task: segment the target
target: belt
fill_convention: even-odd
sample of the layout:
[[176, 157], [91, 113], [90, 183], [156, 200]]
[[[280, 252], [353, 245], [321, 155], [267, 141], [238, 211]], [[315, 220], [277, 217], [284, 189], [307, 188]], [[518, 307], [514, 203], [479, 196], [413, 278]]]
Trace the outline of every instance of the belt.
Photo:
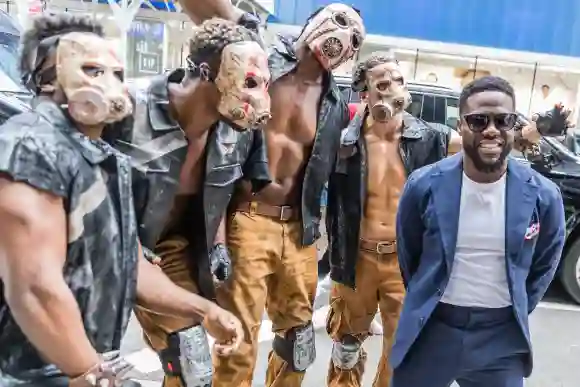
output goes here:
[[294, 220], [299, 218], [299, 212], [295, 209], [290, 206], [275, 206], [263, 203], [257, 202], [245, 202], [237, 205], [234, 209], [234, 211], [247, 213], [251, 215], [258, 215], [276, 219], [280, 221], [287, 221]]
[[397, 250], [396, 245], [396, 241], [373, 241], [362, 239], [360, 239], [359, 245], [360, 249], [366, 251], [375, 253], [380, 255], [396, 253]]

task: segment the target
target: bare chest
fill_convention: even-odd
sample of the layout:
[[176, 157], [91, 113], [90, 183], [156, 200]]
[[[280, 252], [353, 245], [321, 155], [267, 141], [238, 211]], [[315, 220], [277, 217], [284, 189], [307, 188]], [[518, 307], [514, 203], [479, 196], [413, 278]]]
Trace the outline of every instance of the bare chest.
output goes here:
[[188, 145], [186, 157], [180, 173], [180, 177], [179, 194], [189, 194], [196, 193], [199, 189], [204, 162], [203, 164], [202, 160], [207, 142], [208, 133], [205, 134], [196, 139], [190, 141]]
[[284, 135], [289, 141], [306, 146], [311, 146], [314, 141], [317, 127], [318, 118], [319, 102], [322, 90], [321, 85], [310, 85], [296, 84], [290, 79], [283, 79], [276, 82], [271, 88], [272, 106], [272, 119], [269, 123], [267, 133], [275, 135]]
[[393, 198], [399, 196], [406, 181], [406, 173], [399, 151], [399, 146], [398, 141], [379, 141], [367, 139], [368, 164], [367, 189], [369, 195], [382, 198]]

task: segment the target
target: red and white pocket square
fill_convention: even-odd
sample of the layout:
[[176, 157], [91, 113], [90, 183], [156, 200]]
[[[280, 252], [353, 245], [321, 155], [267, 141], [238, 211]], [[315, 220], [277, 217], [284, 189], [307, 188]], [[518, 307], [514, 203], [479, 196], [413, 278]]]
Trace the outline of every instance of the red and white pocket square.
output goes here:
[[526, 240], [530, 240], [537, 236], [538, 235], [540, 230], [540, 226], [539, 222], [537, 223], [531, 224], [526, 230], [526, 232], [524, 238]]

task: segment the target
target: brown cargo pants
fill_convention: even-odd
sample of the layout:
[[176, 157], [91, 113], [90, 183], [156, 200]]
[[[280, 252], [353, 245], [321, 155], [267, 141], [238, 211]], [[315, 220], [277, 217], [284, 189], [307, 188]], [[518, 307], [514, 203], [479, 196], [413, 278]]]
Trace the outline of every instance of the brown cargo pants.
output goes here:
[[[155, 250], [156, 254], [161, 258], [160, 268], [175, 284], [193, 293], [198, 293], [198, 288], [192, 279], [188, 263], [192, 261], [188, 254], [188, 249], [189, 243], [186, 238], [178, 236], [173, 236], [163, 241], [159, 242]], [[159, 352], [167, 347], [167, 338], [170, 333], [195, 325], [200, 322], [193, 319], [185, 319], [172, 316], [157, 314], [139, 307], [135, 307], [135, 314], [143, 329], [145, 340], [150, 347], [157, 352]], [[179, 377], [171, 377], [166, 375], [164, 379], [163, 387], [184, 387]]]
[[[369, 328], [379, 306], [383, 327], [383, 347], [381, 357], [373, 384], [374, 387], [389, 387], [392, 371], [387, 360], [392, 346], [405, 292], [400, 272], [396, 253], [384, 254], [360, 250], [356, 268], [355, 289], [333, 282], [330, 299], [330, 308], [327, 320], [327, 332], [334, 341], [333, 350], [333, 358], [330, 362], [327, 379], [329, 387], [362, 387], [362, 377], [364, 372], [367, 355], [361, 345], [369, 335]], [[349, 357], [345, 353], [344, 347], [355, 348], [359, 347], [358, 352], [358, 361], [354, 364], [347, 365]], [[356, 359], [356, 351], [350, 355], [350, 359]], [[341, 343], [351, 344], [346, 347]], [[335, 356], [343, 361], [334, 359]]]
[[[317, 282], [317, 257], [315, 245], [304, 248], [300, 246], [301, 232], [301, 221], [283, 221], [261, 215], [235, 211], [229, 220], [227, 244], [230, 250], [233, 264], [232, 280], [217, 290], [217, 300], [220, 305], [230, 311], [241, 320], [245, 333], [245, 339], [238, 352], [226, 357], [214, 357], [214, 374], [213, 385], [221, 387], [251, 387], [258, 348], [258, 336], [265, 307], [273, 326], [274, 333], [282, 337], [292, 328], [303, 326], [311, 321]], [[293, 372], [289, 365], [272, 350], [269, 354], [266, 387], [299, 387], [304, 377], [304, 372]]]

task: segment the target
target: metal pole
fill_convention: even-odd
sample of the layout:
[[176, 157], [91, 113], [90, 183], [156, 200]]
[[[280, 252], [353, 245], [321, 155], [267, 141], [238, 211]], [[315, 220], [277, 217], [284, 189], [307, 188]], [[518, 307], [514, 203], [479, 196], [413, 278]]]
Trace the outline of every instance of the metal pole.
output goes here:
[[[128, 43], [128, 38], [127, 34], [130, 27], [130, 22], [127, 27], [127, 21], [125, 20], [122, 28], [120, 28], [121, 35], [120, 44], [121, 53], [123, 60], [124, 67], [127, 68], [128, 57], [128, 49], [127, 51]], [[127, 18], [128, 4], [128, 0], [121, 0], [121, 8], [125, 18]]]
[[478, 61], [478, 56], [475, 57], [474, 69], [472, 77], [472, 80], [475, 80], [477, 71]]
[[530, 116], [531, 112], [533, 96], [534, 92], [538, 67], [538, 63], [536, 62], [534, 66], [533, 77], [531, 86], [531, 90], [528, 107], [528, 116]]
[[416, 53], [414, 63], [413, 76], [413, 80], [416, 80], [418, 64], [419, 56], [419, 49], [416, 49]]

